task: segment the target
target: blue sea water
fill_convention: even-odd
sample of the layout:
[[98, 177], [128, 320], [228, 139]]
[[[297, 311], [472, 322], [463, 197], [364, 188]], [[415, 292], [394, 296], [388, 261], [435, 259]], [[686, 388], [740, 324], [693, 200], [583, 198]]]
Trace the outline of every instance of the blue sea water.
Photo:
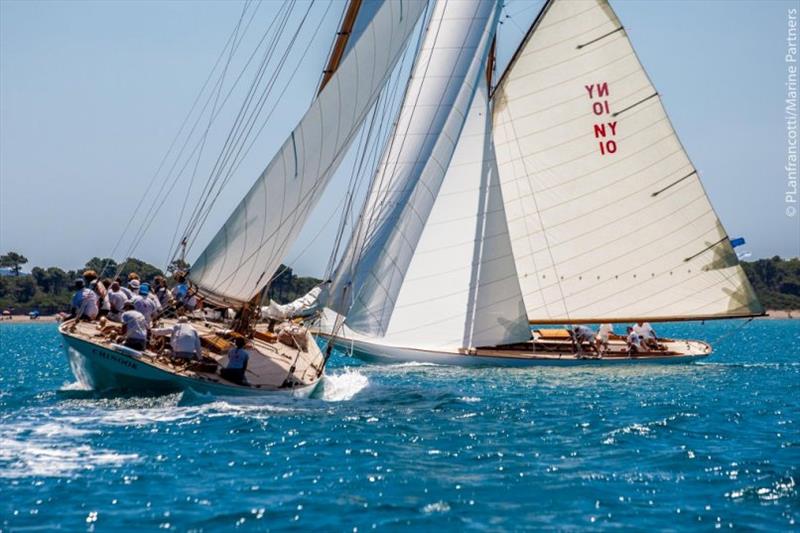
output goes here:
[[661, 325], [660, 334], [712, 340], [733, 331], [717, 343], [714, 355], [698, 365], [609, 368], [466, 369], [429, 365], [372, 366], [338, 354], [332, 358], [322, 389], [311, 400], [214, 398], [187, 393], [151, 397], [101, 396], [76, 389], [55, 325], [0, 325], [0, 531], [48, 530], [285, 530], [360, 531], [414, 527], [425, 530], [490, 530], [610, 528], [671, 530], [724, 528], [798, 529], [800, 507], [800, 321], [756, 321], [739, 330], [736, 322]]

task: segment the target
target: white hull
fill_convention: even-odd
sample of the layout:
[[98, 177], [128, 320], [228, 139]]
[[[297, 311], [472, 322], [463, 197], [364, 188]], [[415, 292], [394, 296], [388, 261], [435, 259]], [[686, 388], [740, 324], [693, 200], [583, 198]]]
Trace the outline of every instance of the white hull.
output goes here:
[[205, 375], [190, 376], [174, 373], [154, 363], [140, 353], [120, 345], [102, 345], [91, 342], [65, 332], [62, 325], [62, 333], [70, 366], [75, 377], [85, 386], [98, 391], [121, 390], [136, 392], [167, 392], [191, 389], [201, 394], [248, 396], [270, 394], [279, 394], [305, 398], [311, 395], [318, 384], [319, 378], [310, 384], [291, 388], [263, 388], [256, 386], [243, 386], [225, 382], [221, 379]]
[[[334, 346], [346, 353], [366, 361], [380, 363], [403, 363], [408, 362], [431, 363], [444, 365], [473, 366], [525, 367], [536, 366], [605, 366], [638, 364], [685, 364], [705, 358], [711, 353], [676, 355], [645, 355], [629, 357], [579, 358], [571, 354], [557, 355], [524, 353], [505, 355], [497, 351], [473, 354], [383, 345], [352, 338], [334, 337]], [[327, 341], [332, 337], [328, 334], [318, 332], [314, 333]]]

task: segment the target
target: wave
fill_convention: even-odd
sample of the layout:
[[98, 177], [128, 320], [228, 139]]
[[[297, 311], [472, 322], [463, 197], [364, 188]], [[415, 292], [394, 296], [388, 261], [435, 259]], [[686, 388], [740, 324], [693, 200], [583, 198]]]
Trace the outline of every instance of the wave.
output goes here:
[[85, 443], [85, 435], [101, 433], [97, 430], [83, 429], [67, 423], [51, 422], [39, 424], [29, 420], [12, 424], [5, 424], [0, 431], [0, 478], [49, 477], [60, 477], [80, 471], [91, 470], [99, 466], [118, 466], [139, 460], [139, 455], [119, 453], [112, 450], [96, 449]]
[[369, 379], [358, 370], [346, 369], [345, 371], [337, 374], [325, 375], [320, 386], [318, 397], [324, 401], [333, 402], [346, 401], [350, 400], [369, 385]]

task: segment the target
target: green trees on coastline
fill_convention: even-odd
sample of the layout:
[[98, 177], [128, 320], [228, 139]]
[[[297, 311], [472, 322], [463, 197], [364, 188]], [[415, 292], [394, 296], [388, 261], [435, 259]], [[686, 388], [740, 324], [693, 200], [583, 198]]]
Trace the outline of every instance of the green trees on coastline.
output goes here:
[[[0, 310], [13, 309], [14, 314], [24, 314], [36, 309], [46, 315], [68, 310], [73, 292], [72, 287], [75, 279], [81, 276], [83, 271], [88, 269], [95, 270], [101, 278], [112, 278], [119, 275], [126, 279], [129, 273], [136, 272], [143, 281], [151, 281], [156, 275], [165, 275], [158, 267], [136, 258], [128, 258], [121, 267], [114, 259], [94, 257], [87, 261], [84, 267], [71, 270], [64, 270], [58, 267], [33, 267], [30, 274], [21, 274], [21, 268], [28, 260], [20, 254], [12, 252], [0, 257], [3, 268], [9, 268], [14, 275], [0, 276]], [[269, 297], [281, 303], [290, 301], [308, 292], [319, 280], [309, 277], [297, 277], [290, 267], [282, 267], [270, 286]], [[170, 272], [176, 269], [185, 270], [190, 265], [179, 260], [169, 267]]]
[[22, 266], [28, 262], [27, 258], [20, 254], [12, 251], [4, 255], [0, 256], [0, 267], [5, 268], [9, 268], [18, 277], [20, 273]]

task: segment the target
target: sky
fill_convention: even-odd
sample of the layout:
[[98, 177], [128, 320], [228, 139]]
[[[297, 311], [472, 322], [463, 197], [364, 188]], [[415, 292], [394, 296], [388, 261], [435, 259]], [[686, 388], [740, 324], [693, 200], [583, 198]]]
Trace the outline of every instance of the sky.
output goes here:
[[[136, 256], [162, 267], [167, 263], [184, 201], [191, 207], [216, 158], [246, 89], [244, 81], [237, 86], [209, 132], [192, 182], [194, 159], [172, 189], [165, 175], [169, 161], [159, 174], [155, 172], [243, 12], [240, 1], [0, 1], [0, 252], [21, 251], [33, 265], [78, 268], [91, 256]], [[786, 93], [787, 11], [797, 3], [786, 1], [668, 1], [620, 0], [611, 2], [646, 67], [730, 237], [746, 237], [744, 249], [753, 258], [800, 255], [800, 215], [787, 216], [785, 203], [787, 146], [784, 113]], [[308, 9], [308, 20], [286, 62], [297, 74], [287, 83], [285, 96], [266, 103], [275, 112], [220, 196], [189, 258], [197, 255], [258, 176], [309, 105], [317, 85], [344, 3], [300, 0], [288, 19], [287, 27], [295, 27]], [[327, 264], [353, 159], [347, 157], [286, 261], [300, 274], [321, 276]], [[542, 4], [539, 0], [508, 0], [499, 32], [498, 63], [502, 70]], [[270, 22], [279, 14], [281, 3], [265, 0], [243, 20], [252, 20], [225, 82], [231, 83]], [[133, 234], [149, 224], [138, 246], [131, 245]], [[162, 205], [155, 216], [146, 216], [148, 207]], [[144, 208], [133, 213], [144, 192]], [[130, 230], [119, 239], [130, 219]]]

